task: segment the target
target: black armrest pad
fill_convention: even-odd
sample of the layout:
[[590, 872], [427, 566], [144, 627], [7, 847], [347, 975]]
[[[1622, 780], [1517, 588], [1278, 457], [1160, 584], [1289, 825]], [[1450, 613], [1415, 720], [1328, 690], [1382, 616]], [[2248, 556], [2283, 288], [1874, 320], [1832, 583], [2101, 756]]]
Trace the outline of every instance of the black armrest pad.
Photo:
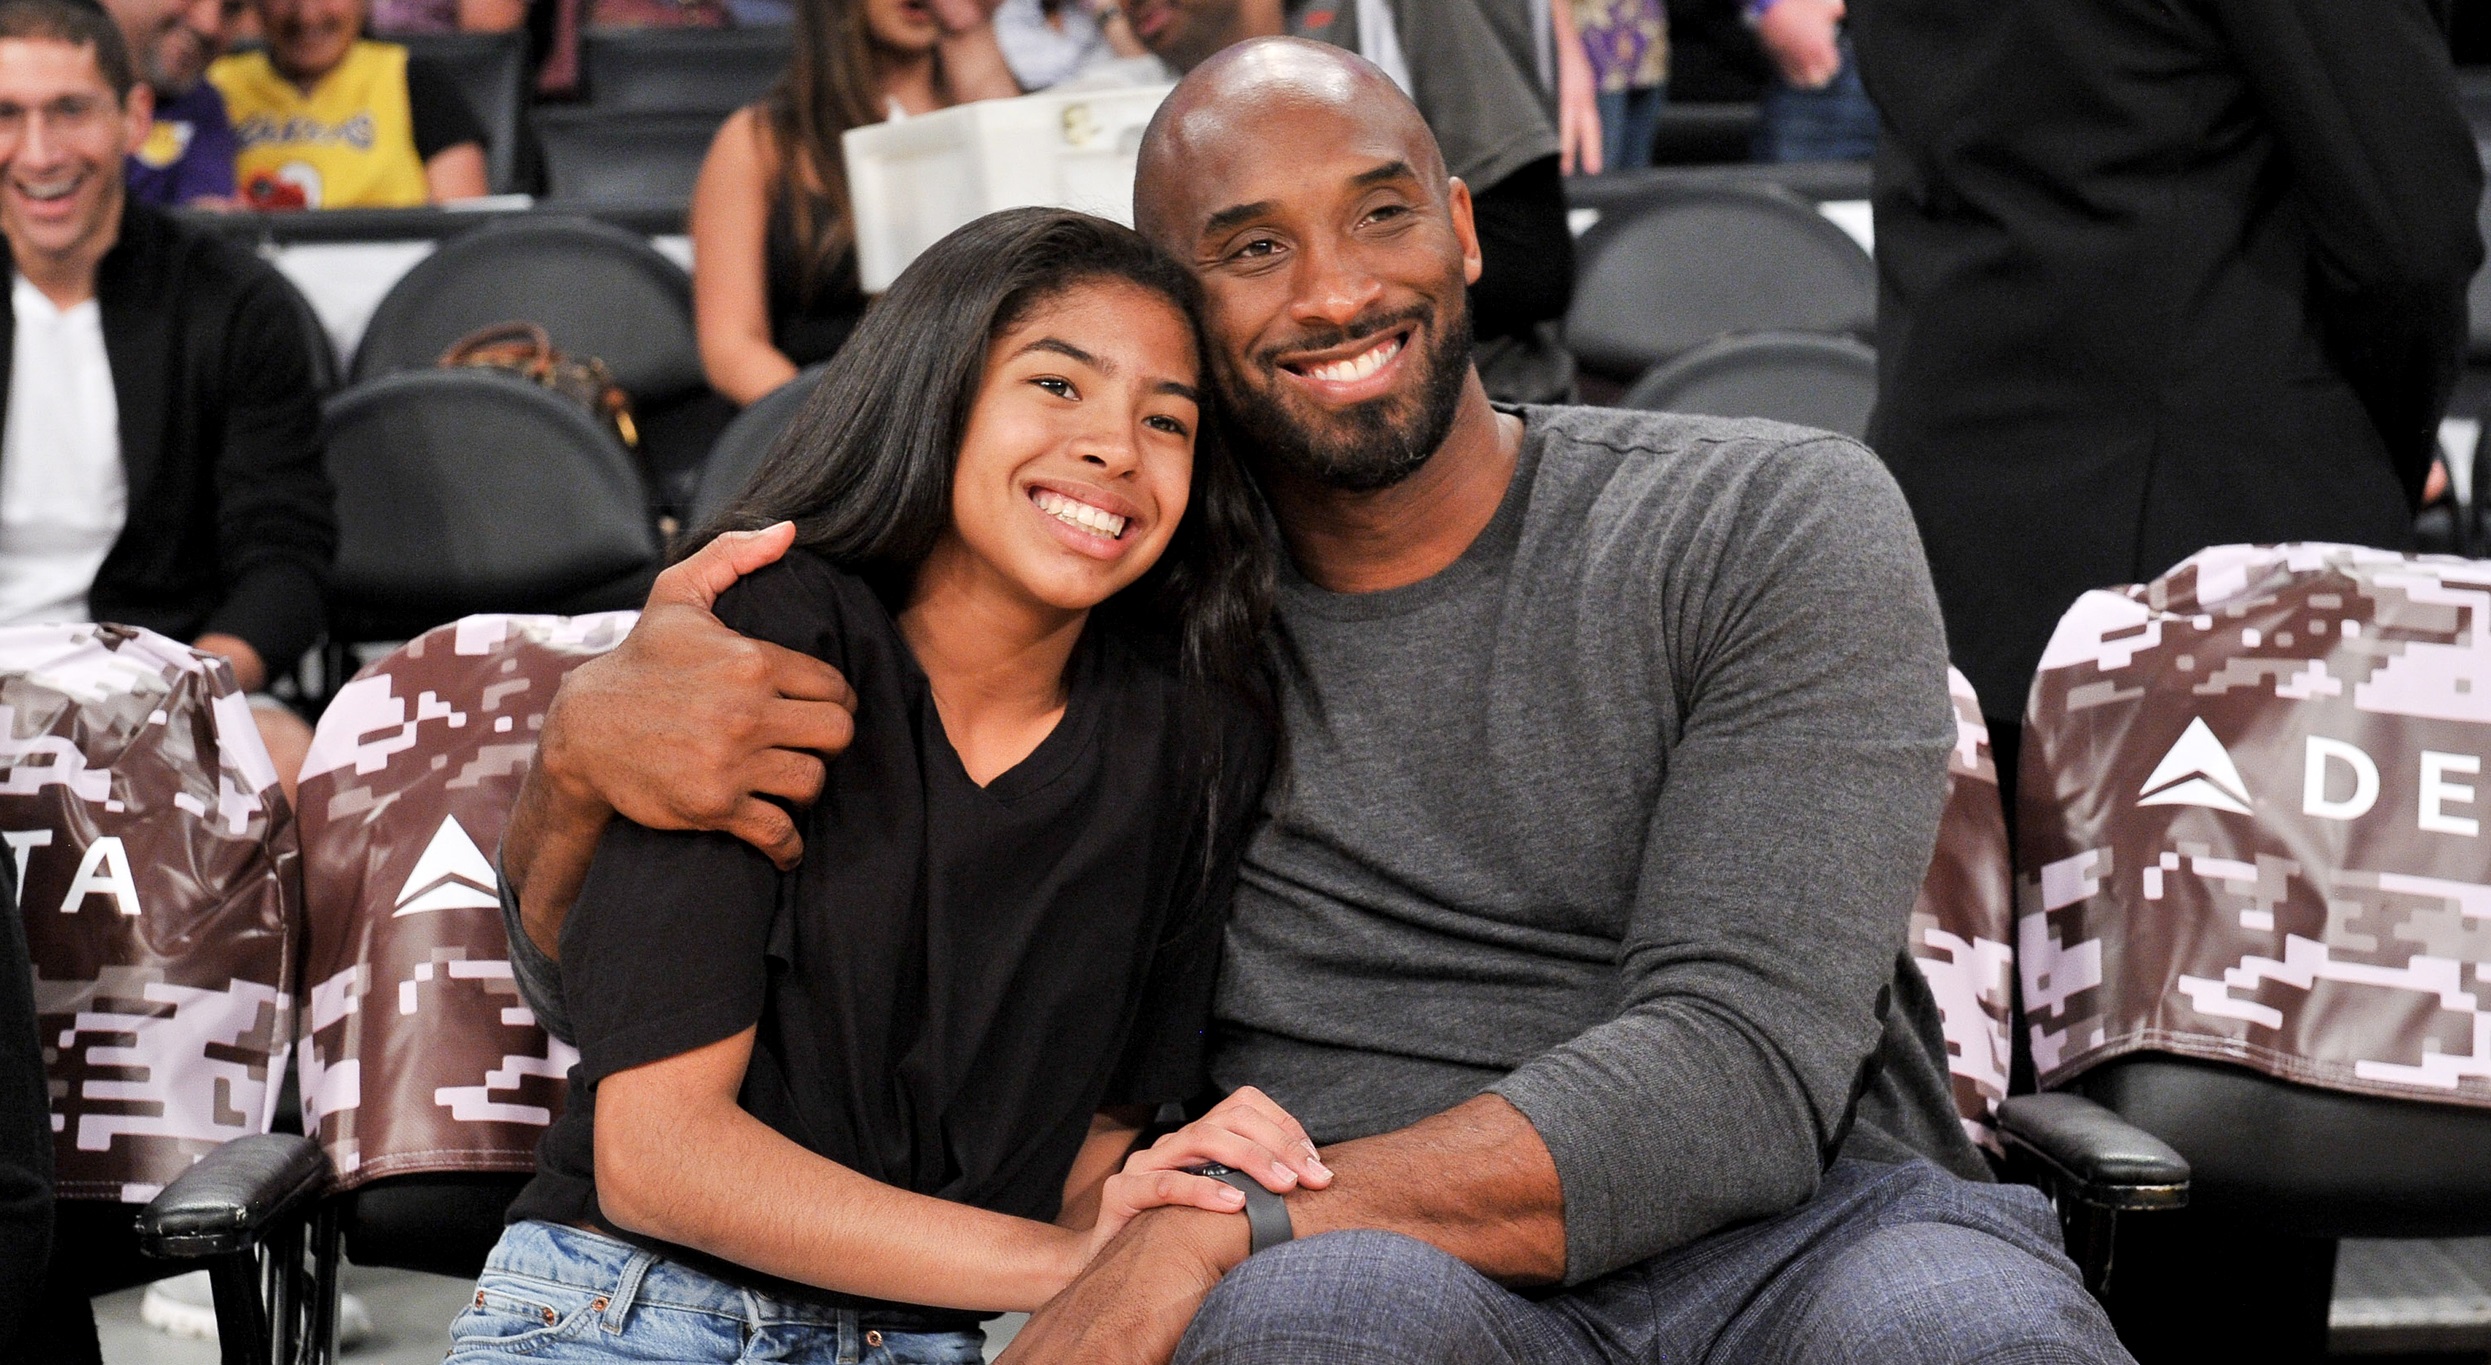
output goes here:
[[2089, 1098], [2069, 1092], [2009, 1097], [1998, 1110], [1999, 1128], [2011, 1156], [2030, 1163], [2058, 1187], [2052, 1192], [2103, 1208], [2125, 1211], [2185, 1206], [2191, 1174], [2188, 1162], [2172, 1147]]
[[227, 1254], [248, 1249], [275, 1220], [301, 1209], [321, 1192], [330, 1174], [327, 1159], [316, 1143], [299, 1135], [269, 1134], [239, 1137], [213, 1150], [166, 1187], [137, 1217], [140, 1246], [149, 1256], [187, 1258]]

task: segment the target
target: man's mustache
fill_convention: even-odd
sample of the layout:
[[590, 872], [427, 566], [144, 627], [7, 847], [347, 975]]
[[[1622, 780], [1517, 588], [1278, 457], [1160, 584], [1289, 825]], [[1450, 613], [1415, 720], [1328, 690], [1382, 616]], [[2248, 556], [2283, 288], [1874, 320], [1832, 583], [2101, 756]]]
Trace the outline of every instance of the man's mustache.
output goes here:
[[1344, 326], [1312, 328], [1285, 342], [1268, 347], [1256, 353], [1257, 364], [1267, 373], [1279, 369], [1279, 357], [1293, 353], [1332, 349], [1411, 323], [1432, 329], [1436, 311], [1432, 302], [1422, 300], [1408, 308], [1391, 313], [1380, 313], [1361, 317]]

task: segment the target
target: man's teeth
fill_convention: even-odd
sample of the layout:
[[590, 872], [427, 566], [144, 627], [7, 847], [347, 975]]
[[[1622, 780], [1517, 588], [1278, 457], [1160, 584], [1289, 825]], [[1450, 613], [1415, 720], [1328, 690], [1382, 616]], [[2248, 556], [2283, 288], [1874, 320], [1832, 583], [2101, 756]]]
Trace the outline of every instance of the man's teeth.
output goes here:
[[1395, 337], [1359, 355], [1343, 360], [1308, 367], [1306, 372], [1310, 377], [1328, 382], [1353, 382], [1373, 374], [1396, 355], [1403, 343]]
[[1041, 489], [1035, 493], [1034, 500], [1041, 510], [1067, 523], [1112, 539], [1120, 538], [1127, 524], [1127, 519], [1050, 490]]
[[67, 197], [77, 188], [79, 180], [74, 177], [68, 180], [49, 185], [37, 185], [20, 182], [19, 188], [27, 197], [40, 201], [52, 201]]

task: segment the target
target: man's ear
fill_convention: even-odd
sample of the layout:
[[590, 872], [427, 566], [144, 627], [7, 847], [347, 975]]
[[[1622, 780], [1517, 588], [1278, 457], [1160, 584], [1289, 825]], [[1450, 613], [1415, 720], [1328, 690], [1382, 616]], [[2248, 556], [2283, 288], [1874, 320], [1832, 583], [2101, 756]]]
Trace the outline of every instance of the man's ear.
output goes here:
[[129, 125], [125, 137], [125, 154], [136, 154], [146, 142], [152, 127], [154, 112], [154, 92], [149, 85], [142, 81], [134, 83], [122, 104]]
[[1476, 284], [1483, 270], [1483, 259], [1475, 223], [1472, 195], [1465, 183], [1460, 177], [1448, 177], [1448, 206], [1454, 231], [1462, 250], [1466, 283]]

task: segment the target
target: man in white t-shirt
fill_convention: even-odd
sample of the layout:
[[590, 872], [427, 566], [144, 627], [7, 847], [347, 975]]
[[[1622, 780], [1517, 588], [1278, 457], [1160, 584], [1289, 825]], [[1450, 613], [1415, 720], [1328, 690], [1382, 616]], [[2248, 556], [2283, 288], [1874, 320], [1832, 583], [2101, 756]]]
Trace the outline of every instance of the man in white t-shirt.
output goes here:
[[[6, 364], [0, 424], [0, 625], [96, 619], [155, 629], [227, 659], [241, 688], [256, 693], [314, 642], [321, 623], [323, 585], [336, 541], [333, 496], [319, 465], [317, 406], [307, 350], [279, 276], [248, 252], [127, 199], [122, 160], [148, 135], [153, 94], [137, 80], [120, 31], [99, 11], [55, 0], [0, 1], [0, 223], [13, 269], [0, 346]], [[289, 789], [309, 729], [273, 702], [260, 708], [262, 727]]]

